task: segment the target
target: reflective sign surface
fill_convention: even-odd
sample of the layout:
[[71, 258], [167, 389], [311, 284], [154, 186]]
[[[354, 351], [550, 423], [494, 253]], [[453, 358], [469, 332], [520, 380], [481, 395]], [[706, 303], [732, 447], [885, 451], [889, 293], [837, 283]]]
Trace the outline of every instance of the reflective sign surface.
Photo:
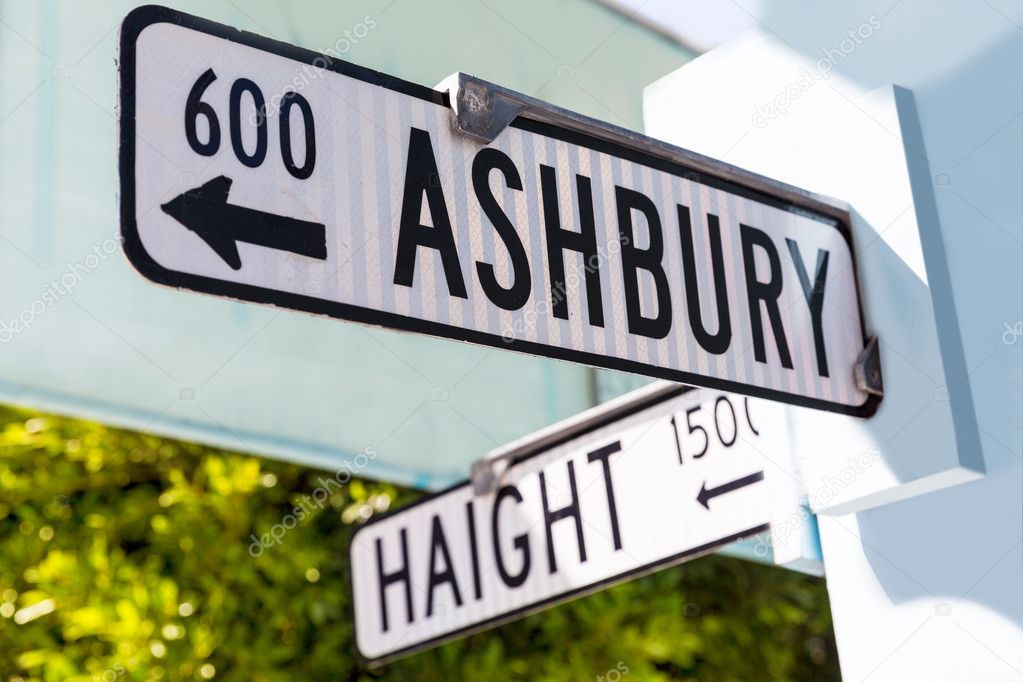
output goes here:
[[122, 226], [127, 254], [144, 275], [163, 284], [691, 383], [725, 388], [799, 404], [857, 414], [869, 411], [868, 396], [857, 387], [851, 370], [864, 345], [852, 254], [841, 222], [759, 192], [557, 126], [519, 118], [487, 146], [454, 132], [443, 94], [332, 59], [173, 12], [149, 8], [130, 15], [122, 37]]

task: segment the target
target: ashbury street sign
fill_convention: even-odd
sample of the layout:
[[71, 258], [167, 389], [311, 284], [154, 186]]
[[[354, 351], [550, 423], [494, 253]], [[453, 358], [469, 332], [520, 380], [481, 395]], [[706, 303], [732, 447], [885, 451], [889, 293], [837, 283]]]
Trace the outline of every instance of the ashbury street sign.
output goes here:
[[880, 395], [879, 366], [863, 372], [865, 338], [846, 212], [834, 202], [459, 74], [440, 90], [428, 89], [337, 60], [166, 9], [148, 6], [131, 12], [122, 26], [120, 49], [120, 141], [121, 223], [125, 252], [142, 275], [161, 284], [398, 329], [456, 339], [863, 416], [873, 413]]
[[362, 656], [371, 660], [390, 658], [508, 620], [654, 570], [691, 559], [730, 542], [766, 531], [772, 519], [763, 452], [784, 453], [787, 445], [786, 421], [766, 412], [770, 405], [747, 397], [677, 386], [644, 395], [642, 400], [627, 398], [622, 409], [598, 413], [565, 439], [557, 433], [519, 449], [514, 460], [484, 495], [469, 481], [361, 526], [352, 537], [350, 552], [357, 646]]

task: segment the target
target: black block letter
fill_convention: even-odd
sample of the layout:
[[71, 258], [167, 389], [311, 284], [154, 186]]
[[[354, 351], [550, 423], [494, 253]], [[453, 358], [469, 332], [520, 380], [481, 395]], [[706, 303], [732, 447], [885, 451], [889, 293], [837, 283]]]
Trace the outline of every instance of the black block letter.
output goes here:
[[[466, 290], [430, 138], [428, 131], [411, 127], [393, 282], [408, 287], [413, 285], [417, 248], [421, 246], [435, 249], [439, 252], [450, 295], [467, 299]], [[424, 193], [427, 199], [433, 227], [421, 225], [420, 218]]]

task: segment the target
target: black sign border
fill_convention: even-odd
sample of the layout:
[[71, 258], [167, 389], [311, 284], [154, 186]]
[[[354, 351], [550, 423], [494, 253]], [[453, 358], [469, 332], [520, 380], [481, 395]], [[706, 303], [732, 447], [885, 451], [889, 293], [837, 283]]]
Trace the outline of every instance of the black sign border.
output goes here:
[[[361, 663], [368, 665], [380, 665], [447, 642], [484, 631], [519, 619], [540, 611], [685, 562], [710, 553], [723, 546], [769, 531], [770, 523], [757, 526], [623, 572], [588, 585], [570, 590], [526, 605], [513, 610], [394, 651], [377, 658], [368, 657], [359, 647], [357, 630], [353, 627], [353, 636], [357, 655]], [[685, 394], [699, 389], [680, 385], [677, 389], [639, 401], [590, 423], [583, 429], [572, 431], [565, 436], [526, 451], [509, 463], [509, 468], [541, 455], [553, 449], [662, 403], [673, 400]], [[471, 480], [463, 480], [434, 493], [427, 495], [400, 509], [373, 516], [370, 520], [355, 529], [350, 539], [348, 548], [349, 564], [348, 578], [350, 593], [354, 595], [351, 552], [357, 535], [373, 525], [403, 514], [457, 490], [472, 485]], [[353, 624], [355, 620], [353, 597], [350, 607]]]
[[[122, 22], [119, 39], [119, 133], [120, 222], [123, 251], [134, 268], [146, 278], [161, 285], [326, 316], [359, 323], [466, 342], [716, 389], [831, 412], [866, 418], [875, 414], [882, 398], [871, 394], [860, 406], [851, 406], [713, 377], [524, 340], [507, 339], [502, 336], [288, 292], [171, 270], [157, 263], [142, 245], [136, 219], [135, 190], [135, 50], [137, 38], [146, 27], [159, 23], [173, 24], [334, 72], [450, 108], [447, 94], [319, 53], [157, 5], [145, 5], [132, 10]], [[857, 268], [848, 219], [823, 215], [809, 198], [804, 206], [794, 201], [782, 200], [747, 186], [720, 178], [636, 150], [547, 123], [519, 118], [511, 126], [596, 150], [809, 217], [838, 230], [848, 246], [851, 257], [864, 346], [867, 342]]]

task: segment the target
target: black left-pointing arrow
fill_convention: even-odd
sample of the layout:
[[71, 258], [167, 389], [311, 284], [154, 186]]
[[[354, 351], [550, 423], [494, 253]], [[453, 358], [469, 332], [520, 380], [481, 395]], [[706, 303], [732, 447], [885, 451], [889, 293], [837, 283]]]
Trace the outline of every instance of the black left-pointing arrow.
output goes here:
[[162, 210], [201, 238], [233, 269], [239, 270], [242, 264], [237, 247], [239, 241], [323, 260], [327, 259], [325, 225], [278, 215], [227, 203], [232, 180], [225, 176], [219, 176], [198, 187], [187, 191], [161, 206]]
[[702, 505], [709, 510], [709, 503], [710, 499], [755, 483], [764, 480], [764, 473], [761, 471], [712, 488], [707, 488], [705, 481], [702, 485], [701, 489], [697, 497], [697, 501]]

